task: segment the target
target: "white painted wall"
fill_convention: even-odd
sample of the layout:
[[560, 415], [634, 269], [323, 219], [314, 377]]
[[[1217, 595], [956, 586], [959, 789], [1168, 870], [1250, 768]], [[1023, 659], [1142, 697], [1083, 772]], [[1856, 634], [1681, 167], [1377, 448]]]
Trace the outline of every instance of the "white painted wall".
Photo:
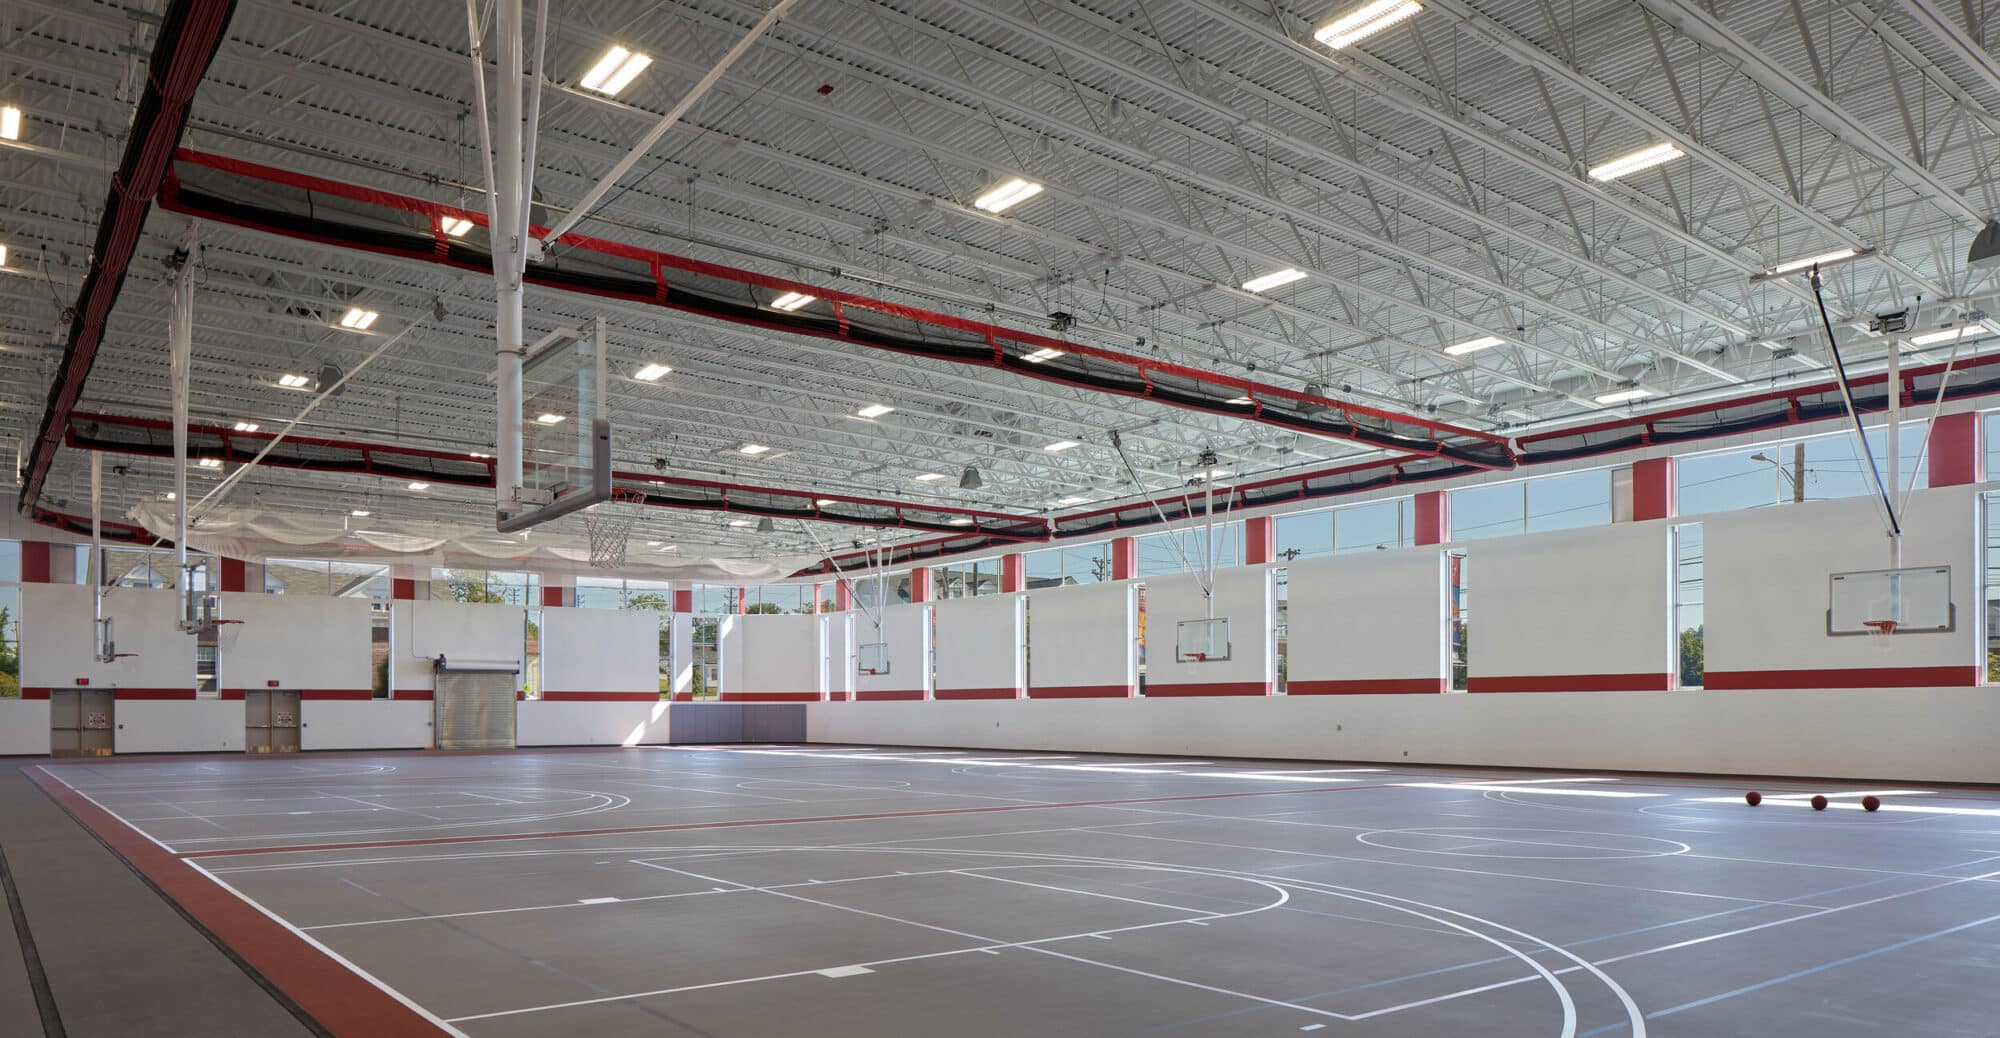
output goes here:
[[541, 674], [543, 694], [566, 692], [624, 692], [657, 694], [659, 686], [659, 613], [647, 609], [617, 610], [559, 607], [546, 607], [541, 610]]
[[0, 698], [0, 756], [19, 755], [45, 756], [51, 752], [50, 723], [50, 703], [47, 699], [31, 700], [11, 698]]
[[678, 695], [692, 694], [695, 663], [693, 647], [693, 615], [685, 613], [673, 613], [670, 641], [672, 666], [671, 693]]
[[572, 746], [664, 744], [668, 742], [668, 701], [663, 699], [651, 702], [596, 702], [527, 700], [517, 704], [517, 746]]
[[725, 653], [723, 694], [727, 696], [788, 694], [823, 695], [826, 626], [819, 615], [750, 614], [724, 618], [723, 642], [730, 652]]
[[428, 748], [432, 745], [433, 703], [429, 701], [384, 699], [367, 701], [312, 700], [301, 703], [301, 747], [305, 750], [360, 750]]
[[1700, 516], [1703, 525], [1705, 661], [1708, 672], [1823, 671], [1826, 683], [1869, 683], [1864, 671], [1881, 668], [1982, 667], [1985, 640], [1976, 488], [1959, 487], [1914, 492], [1908, 501], [1902, 557], [1904, 566], [1950, 565], [1957, 628], [1954, 632], [1888, 636], [1827, 636], [1825, 615], [1831, 573], [1889, 568], [1888, 542], [1876, 503], [1866, 497]]
[[935, 605], [935, 694], [976, 693], [992, 697], [1019, 698], [1026, 690], [1026, 596], [1018, 593], [941, 601]]
[[269, 681], [279, 682], [275, 687], [292, 690], [372, 691], [371, 659], [372, 616], [370, 603], [363, 599], [247, 593], [222, 593], [219, 615], [245, 622], [217, 627], [217, 664], [220, 687], [231, 689], [263, 689]]
[[1438, 692], [1450, 677], [1447, 629], [1449, 563], [1441, 547], [1417, 548], [1349, 554], [1288, 563], [1287, 678], [1292, 695], [1314, 690], [1332, 692]]
[[394, 690], [427, 692], [435, 689], [434, 660], [440, 653], [455, 661], [513, 661], [518, 667], [525, 659], [525, 608], [499, 604], [473, 604], [421, 600], [393, 603], [394, 644], [391, 672]]
[[1276, 677], [1276, 571], [1264, 566], [1237, 566], [1215, 572], [1213, 618], [1229, 619], [1230, 659], [1203, 663], [1177, 663], [1177, 626], [1181, 621], [1211, 619], [1208, 601], [1195, 574], [1153, 578], [1146, 580], [1147, 654], [1147, 694], [1199, 694], [1202, 686], [1227, 686], [1236, 694], [1273, 694]]
[[929, 698], [932, 681], [932, 606], [928, 604], [901, 604], [889, 606], [879, 611], [881, 626], [879, 632], [870, 616], [864, 613], [851, 614], [856, 653], [861, 645], [881, 641], [887, 645], [889, 672], [875, 676], [850, 668], [856, 693], [863, 696], [873, 693], [915, 694], [922, 698]]
[[1587, 692], [1556, 696], [1376, 695], [997, 702], [862, 703], [839, 709], [807, 705], [809, 741], [1044, 751], [1494, 766], [1571, 770], [1618, 770], [1864, 779], [1877, 781], [2000, 783], [2000, 755], [1993, 752], [1991, 733], [2000, 729], [2000, 697], [1988, 688], [1730, 692]]
[[179, 630], [175, 591], [162, 589], [113, 588], [105, 597], [105, 614], [112, 618], [117, 652], [137, 654], [111, 663], [97, 663], [94, 658], [94, 610], [91, 587], [83, 585], [26, 584], [21, 586], [20, 679], [22, 687], [73, 687], [77, 678], [88, 678], [92, 687], [194, 690], [196, 638]]
[[1468, 687], [1472, 691], [1566, 691], [1667, 690], [1678, 665], [1672, 614], [1673, 587], [1672, 526], [1667, 520], [1573, 529], [1474, 542], [1466, 547], [1468, 603], [1473, 618]]
[[154, 753], [240, 752], [244, 749], [245, 729], [245, 703], [241, 700], [156, 701], [119, 699], [115, 704], [114, 725], [114, 751], [119, 754]]
[[1137, 586], [1129, 582], [1106, 582], [1036, 592], [1031, 596], [1029, 628], [1030, 660], [1030, 696], [1064, 694], [1064, 690], [1111, 687], [1123, 695], [1137, 694]]

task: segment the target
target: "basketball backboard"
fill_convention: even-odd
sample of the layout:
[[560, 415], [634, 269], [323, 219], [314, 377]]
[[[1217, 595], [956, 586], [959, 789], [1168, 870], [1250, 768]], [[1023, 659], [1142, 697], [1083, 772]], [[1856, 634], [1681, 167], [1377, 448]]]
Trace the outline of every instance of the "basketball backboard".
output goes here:
[[890, 662], [887, 643], [865, 643], [858, 646], [858, 658], [857, 669], [859, 673], [874, 676], [884, 675], [890, 673]]
[[504, 533], [527, 528], [606, 500], [611, 496], [611, 429], [607, 388], [607, 338], [602, 318], [581, 329], [558, 329], [529, 348], [522, 364], [522, 387], [519, 432], [522, 463], [522, 484], [518, 493], [518, 510], [499, 514], [497, 528]]
[[1229, 622], [1227, 618], [1181, 621], [1176, 625], [1176, 661], [1182, 663], [1218, 662], [1230, 659], [1231, 651], [1229, 633]]
[[1892, 632], [1899, 634], [1952, 631], [1956, 625], [1951, 595], [1950, 566], [1928, 566], [1831, 574], [1827, 628], [1828, 635], [1856, 635]]

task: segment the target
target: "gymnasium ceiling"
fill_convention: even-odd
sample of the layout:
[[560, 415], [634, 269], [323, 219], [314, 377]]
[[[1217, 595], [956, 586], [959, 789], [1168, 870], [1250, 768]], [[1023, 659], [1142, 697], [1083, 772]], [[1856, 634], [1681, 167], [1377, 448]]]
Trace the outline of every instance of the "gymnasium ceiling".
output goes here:
[[[1866, 331], [1867, 316], [1920, 304], [1919, 330], [1981, 318], [2000, 285], [1963, 261], [1972, 236], [1999, 207], [2000, 64], [1982, 46], [2000, 17], [1988, 0], [1431, 0], [1416, 17], [1336, 53], [1313, 32], [1359, 3], [1240, 3], [1235, 0], [801, 0], [646, 157], [582, 231], [604, 238], [1032, 331], [1070, 313], [1070, 339], [1505, 435], [1826, 378], [1827, 349], [1803, 279], [1752, 280], [1769, 266], [1850, 247], [1878, 252], [1827, 270], [1827, 301], [1851, 364], [1880, 367], [1888, 341]], [[611, 322], [616, 375], [656, 361], [674, 369], [655, 384], [615, 378], [621, 465], [695, 477], [1042, 514], [1067, 497], [1100, 504], [1138, 491], [1107, 439], [1117, 429], [1147, 490], [1176, 487], [1205, 447], [1244, 476], [1380, 457], [1358, 446], [1247, 421], [630, 304], [530, 290], [528, 337], [599, 314]], [[489, 277], [207, 224], [196, 304], [194, 419], [281, 425], [308, 397], [274, 385], [280, 374], [355, 364], [386, 336], [422, 324], [301, 427], [312, 435], [464, 451], [491, 450], [492, 291]], [[480, 168], [464, 7], [404, 0], [242, 0], [190, 118], [185, 146], [476, 209]], [[26, 113], [20, 142], [0, 142], [0, 439], [9, 450], [36, 432], [158, 25], [159, 3], [10, 0], [0, 10], [0, 101]], [[556, 207], [574, 201], [760, 17], [763, 5], [722, 0], [552, 0], [537, 194]], [[169, 259], [189, 221], [154, 209], [79, 409], [165, 417]], [[485, 521], [491, 493], [440, 488], [419, 496], [378, 477], [263, 471], [238, 496], [337, 514], [364, 500], [385, 515]], [[811, 553], [802, 533], [758, 534], [706, 513], [656, 510], [643, 531], [728, 555]], [[614, 42], [655, 59], [614, 101], [577, 84]], [[88, 454], [64, 449], [42, 499], [86, 511]], [[120, 459], [113, 510], [169, 486], [164, 462]], [[1685, 156], [1615, 181], [1587, 175], [1597, 164], [1666, 141]], [[999, 217], [972, 206], [982, 192], [1015, 175], [1047, 188]], [[354, 304], [382, 314], [368, 335], [338, 330], [322, 315]], [[1237, 286], [1287, 266], [1310, 276], [1261, 294]], [[766, 461], [727, 456], [744, 441], [778, 448]], [[1490, 334], [1505, 343], [1461, 355], [1444, 348]], [[1652, 394], [1636, 403], [1595, 402], [1627, 388]], [[853, 416], [870, 402], [897, 409], [871, 422]], [[985, 485], [957, 487], [967, 465]]]

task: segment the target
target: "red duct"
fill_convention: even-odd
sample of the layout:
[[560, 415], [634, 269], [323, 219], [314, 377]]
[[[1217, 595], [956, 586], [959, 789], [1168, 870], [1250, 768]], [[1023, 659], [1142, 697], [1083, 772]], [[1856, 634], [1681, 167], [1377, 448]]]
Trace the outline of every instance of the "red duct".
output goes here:
[[[647, 504], [665, 507], [976, 536], [998, 542], [1047, 540], [1049, 528], [1045, 519], [991, 511], [867, 498], [819, 491], [764, 487], [646, 473], [613, 472], [615, 486], [643, 494]], [[495, 461], [466, 453], [295, 435], [285, 437], [259, 464], [275, 468], [351, 473], [469, 487], [492, 488]], [[78, 412], [72, 418], [67, 444], [75, 448], [162, 458], [173, 457], [172, 426], [167, 420]], [[189, 425], [189, 455], [246, 464], [277, 436], [270, 432], [240, 432], [220, 425]]]
[[170, 0], [162, 18], [145, 90], [136, 109], [124, 155], [110, 185], [92, 255], [93, 261], [73, 309], [67, 345], [51, 390], [17, 507], [25, 511], [38, 497], [91, 368], [152, 203], [168, 173], [175, 148], [182, 135], [190, 103], [226, 33], [235, 5], [233, 0]]
[[[1482, 468], [1511, 468], [1512, 454], [1502, 436], [1137, 356], [590, 237], [569, 233], [543, 262], [530, 264], [525, 280], [544, 287], [655, 305], [740, 324], [990, 369], [1360, 443], [1418, 457], [1440, 457]], [[173, 211], [293, 238], [481, 272], [490, 271], [482, 213], [183, 148], [161, 199]], [[812, 297], [798, 309], [778, 310], [771, 304], [784, 292]], [[456, 238], [442, 231], [446, 218], [469, 220], [476, 229]]]

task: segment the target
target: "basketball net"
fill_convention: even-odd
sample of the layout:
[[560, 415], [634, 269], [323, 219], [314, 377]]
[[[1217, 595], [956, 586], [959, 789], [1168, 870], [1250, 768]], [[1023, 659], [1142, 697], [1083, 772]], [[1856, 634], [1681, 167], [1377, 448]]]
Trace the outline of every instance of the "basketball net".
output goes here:
[[644, 496], [635, 491], [615, 491], [608, 501], [584, 511], [582, 517], [589, 544], [589, 564], [596, 569], [616, 569], [624, 566], [628, 541], [640, 513], [636, 506], [644, 502]]

